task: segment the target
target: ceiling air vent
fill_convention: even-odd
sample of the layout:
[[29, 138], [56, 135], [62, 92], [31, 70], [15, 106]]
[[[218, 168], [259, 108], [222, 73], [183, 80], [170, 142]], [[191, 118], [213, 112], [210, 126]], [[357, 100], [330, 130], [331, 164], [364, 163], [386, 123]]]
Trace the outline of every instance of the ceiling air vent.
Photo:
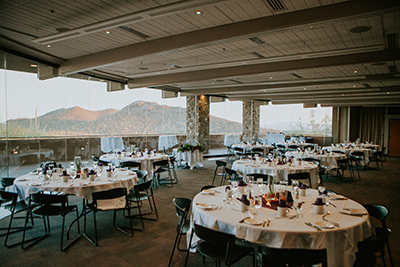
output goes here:
[[266, 57], [256, 52], [252, 52], [250, 53], [259, 58], [263, 58], [262, 59]]
[[397, 73], [397, 69], [395, 65], [389, 65], [387, 66], [390, 73]]
[[119, 28], [126, 31], [136, 35], [145, 39], [151, 37], [141, 32], [135, 30], [127, 26], [120, 26], [117, 28]]
[[285, 8], [283, 4], [282, 4], [280, 0], [267, 0], [268, 4], [272, 7], [273, 10], [277, 11], [281, 11], [285, 10]]
[[240, 84], [242, 84], [242, 82], [237, 80], [231, 79], [229, 81]]
[[258, 45], [265, 44], [265, 42], [261, 39], [258, 37], [252, 37], [248, 39], [254, 42]]
[[389, 49], [394, 48], [398, 48], [398, 37], [397, 33], [389, 33], [391, 34], [386, 34], [386, 48]]

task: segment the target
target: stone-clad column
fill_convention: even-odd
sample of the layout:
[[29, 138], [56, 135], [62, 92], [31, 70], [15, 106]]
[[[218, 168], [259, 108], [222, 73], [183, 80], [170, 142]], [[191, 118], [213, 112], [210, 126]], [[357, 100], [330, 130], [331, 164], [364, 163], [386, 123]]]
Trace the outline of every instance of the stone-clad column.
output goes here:
[[260, 118], [260, 108], [258, 104], [257, 104], [252, 100], [250, 101], [244, 101], [243, 104], [243, 141], [250, 142], [255, 142], [259, 136]]
[[210, 98], [209, 96], [199, 95], [194, 96], [187, 96], [187, 106], [186, 104], [187, 118], [186, 120], [187, 128], [186, 132], [187, 136], [187, 142], [194, 144], [198, 143], [203, 145], [203, 153], [208, 153], [209, 149], [210, 136], [209, 135], [209, 118]]

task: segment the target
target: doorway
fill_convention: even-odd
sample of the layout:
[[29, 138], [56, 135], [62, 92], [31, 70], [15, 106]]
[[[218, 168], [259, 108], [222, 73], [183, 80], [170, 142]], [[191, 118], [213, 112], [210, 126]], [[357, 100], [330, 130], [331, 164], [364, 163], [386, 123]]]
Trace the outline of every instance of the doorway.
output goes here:
[[391, 156], [400, 156], [400, 119], [390, 119], [389, 122], [389, 130], [388, 155]]

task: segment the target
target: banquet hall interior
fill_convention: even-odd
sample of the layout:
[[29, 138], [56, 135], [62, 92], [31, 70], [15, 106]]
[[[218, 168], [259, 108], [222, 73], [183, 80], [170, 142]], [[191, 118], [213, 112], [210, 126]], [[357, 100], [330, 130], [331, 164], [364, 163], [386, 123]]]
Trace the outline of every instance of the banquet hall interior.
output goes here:
[[[1, 190], [17, 192], [19, 201], [27, 208], [31, 194], [48, 190], [68, 197], [68, 205], [76, 205], [81, 216], [78, 240], [64, 251], [59, 249], [63, 225], [60, 217], [50, 218], [51, 233], [38, 243], [22, 250], [20, 245], [9, 247], [3, 245], [22, 241], [26, 211], [17, 214], [23, 220], [14, 220], [23, 231], [7, 236], [10, 219], [9, 203], [1, 196], [0, 206], [0, 266], [111, 266], [184, 266], [187, 254], [187, 266], [212, 266], [213, 260], [199, 254], [173, 249], [179, 220], [173, 198], [189, 198], [193, 202], [188, 217], [192, 227], [195, 218], [214, 230], [223, 229], [239, 238], [238, 242], [257, 251], [256, 266], [267, 266], [258, 250], [262, 244], [291, 249], [306, 247], [303, 243], [285, 243], [286, 239], [256, 241], [242, 232], [242, 227], [262, 232], [275, 231], [279, 220], [273, 219], [271, 227], [234, 223], [218, 218], [225, 210], [220, 207], [211, 210], [199, 208], [203, 185], [223, 186], [212, 193], [225, 194], [224, 187], [230, 184], [229, 168], [246, 180], [252, 172], [271, 174], [275, 184], [285, 184], [291, 172], [310, 171], [309, 185], [316, 194], [319, 185], [359, 205], [377, 204], [388, 208], [385, 227], [391, 230], [383, 257], [377, 253], [375, 266], [400, 265], [399, 207], [400, 137], [400, 2], [396, 0], [149, 0], [128, 1], [96, 0], [91, 1], [3, 0], [0, 4], [0, 164]], [[124, 160], [137, 162], [141, 171], [147, 170], [158, 215], [156, 221], [133, 218], [133, 228], [145, 228], [129, 237], [113, 226], [112, 211], [96, 212], [99, 244], [94, 247], [84, 236], [84, 211], [96, 209], [90, 203], [93, 192], [122, 186], [138, 198], [134, 189], [143, 180]], [[383, 224], [368, 214], [346, 218], [363, 220], [360, 225], [321, 230], [352, 236], [337, 260], [332, 260], [338, 244], [310, 242], [310, 248], [327, 248], [329, 266], [352, 266], [361, 241]], [[25, 231], [29, 237], [43, 234], [42, 219], [35, 219], [34, 227]], [[91, 237], [95, 225], [92, 212], [87, 215], [87, 227]], [[233, 266], [252, 266], [252, 256], [246, 256]], [[83, 171], [97, 171], [98, 177], [86, 182]], [[302, 225], [305, 231], [313, 241], [320, 232]], [[82, 182], [74, 182], [73, 177], [82, 163]], [[189, 236], [184, 234], [179, 248], [187, 249]], [[145, 211], [148, 204], [131, 198], [130, 205], [142, 204]], [[64, 168], [67, 181], [62, 187], [62, 172], [57, 167]], [[160, 168], [153, 163], [163, 160], [168, 162]], [[163, 183], [163, 167], [169, 175]], [[67, 226], [75, 214], [67, 214]], [[304, 161], [306, 157], [319, 158], [311, 162]], [[71, 235], [75, 234], [76, 221], [71, 228]], [[304, 205], [303, 214], [313, 207]], [[282, 221], [301, 221], [299, 217]], [[265, 182], [265, 188], [270, 186], [269, 177]], [[15, 184], [5, 184], [9, 177]], [[217, 168], [220, 161], [226, 168]], [[45, 165], [52, 168], [48, 175]], [[130, 221], [119, 217], [123, 224]]]

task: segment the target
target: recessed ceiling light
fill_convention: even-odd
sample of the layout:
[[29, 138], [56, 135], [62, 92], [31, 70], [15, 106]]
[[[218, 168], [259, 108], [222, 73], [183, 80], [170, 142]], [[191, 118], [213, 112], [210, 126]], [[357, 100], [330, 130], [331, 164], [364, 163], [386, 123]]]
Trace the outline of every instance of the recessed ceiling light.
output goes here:
[[195, 13], [197, 15], [202, 15], [202, 11], [196, 10]]
[[353, 73], [356, 74], [359, 72], [356, 70], [354, 70]]
[[344, 95], [345, 94], [342, 94], [342, 98]]
[[110, 34], [111, 32], [107, 30], [108, 31], [105, 31], [106, 34]]
[[50, 48], [51, 46], [52, 45], [48, 44], [47, 47]]
[[39, 66], [36, 64], [31, 64], [30, 66], [34, 68], [37, 68]]
[[307, 90], [307, 88], [304, 88], [304, 90]]
[[372, 27], [370, 26], [357, 26], [351, 29], [350, 30], [351, 33], [363, 33], [368, 31], [372, 29]]
[[388, 96], [390, 93], [391, 92], [387, 92]]
[[270, 75], [270, 79], [273, 79], [272, 75], [271, 77]]
[[353, 88], [357, 87], [355, 86], [357, 85], [353, 85]]

